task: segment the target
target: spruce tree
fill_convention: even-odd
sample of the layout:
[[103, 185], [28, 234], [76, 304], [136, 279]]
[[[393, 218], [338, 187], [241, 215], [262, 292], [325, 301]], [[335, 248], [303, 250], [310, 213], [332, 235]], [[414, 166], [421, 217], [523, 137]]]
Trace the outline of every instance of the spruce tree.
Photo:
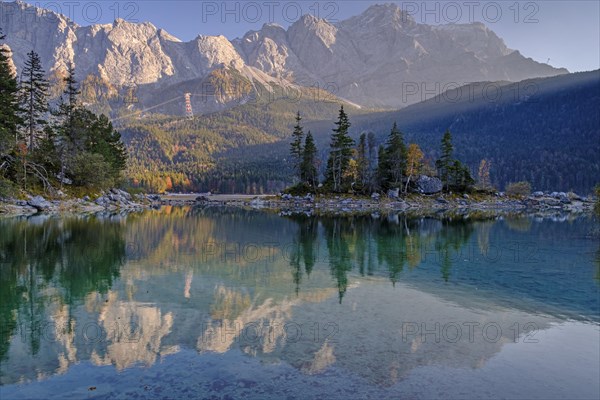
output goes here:
[[20, 98], [21, 106], [23, 110], [24, 124], [29, 140], [28, 147], [31, 152], [35, 146], [36, 135], [40, 133], [46, 124], [45, 115], [48, 110], [47, 95], [49, 85], [45, 77], [45, 73], [42, 67], [40, 57], [32, 50], [28, 55], [21, 77], [20, 90], [21, 88]]
[[454, 165], [453, 154], [454, 147], [453, 147], [451, 134], [449, 130], [447, 130], [444, 135], [441, 142], [441, 154], [440, 158], [436, 161], [436, 165], [441, 181], [448, 191], [451, 183], [452, 171]]
[[376, 163], [377, 159], [377, 148], [375, 135], [372, 131], [367, 134], [368, 158], [368, 190], [370, 194], [376, 188], [377, 184], [377, 167]]
[[401, 187], [403, 180], [403, 176], [405, 175], [407, 156], [407, 149], [402, 134], [398, 128], [396, 123], [394, 123], [387, 142], [385, 151], [386, 153], [387, 180], [389, 187], [396, 188]]
[[76, 116], [78, 109], [78, 96], [80, 93], [78, 84], [75, 78], [75, 69], [70, 62], [67, 67], [67, 75], [64, 80], [66, 87], [60, 100], [59, 108], [57, 113], [60, 120], [59, 126], [57, 127], [58, 137], [58, 145], [60, 164], [61, 187], [65, 181], [68, 159], [73, 158], [77, 152], [83, 150], [84, 139], [78, 133]]
[[357, 172], [359, 184], [358, 190], [362, 192], [366, 191], [369, 184], [369, 157], [367, 145], [367, 137], [365, 133], [362, 133], [359, 139], [356, 151]]
[[290, 154], [293, 167], [294, 173], [297, 176], [302, 180], [301, 173], [301, 167], [303, 160], [303, 149], [302, 144], [304, 137], [303, 128], [301, 124], [302, 119], [299, 110], [296, 116], [296, 125], [294, 126], [294, 130], [292, 134], [292, 141], [290, 147]]
[[[20, 111], [18, 97], [18, 87], [16, 78], [9, 62], [9, 51], [3, 47], [1, 43], [5, 38], [0, 29], [0, 158], [6, 157], [15, 143], [16, 145], [16, 137], [18, 128], [22, 121], [19, 114]], [[0, 160], [0, 166], [4, 165], [2, 160]]]
[[388, 179], [388, 164], [386, 156], [386, 152], [384, 146], [380, 145], [378, 149], [378, 153], [377, 172], [376, 174], [377, 178], [377, 183], [378, 187], [382, 190], [386, 190], [389, 186]]
[[313, 137], [310, 130], [306, 136], [303, 153], [303, 157], [301, 169], [301, 179], [312, 187], [316, 187], [318, 184], [318, 174], [316, 166], [316, 161], [317, 149], [315, 145]]
[[333, 129], [333, 133], [331, 137], [330, 149], [330, 153], [327, 165], [326, 176], [326, 184], [335, 192], [339, 192], [343, 190], [345, 185], [344, 179], [352, 154], [352, 149], [354, 142], [350, 137], [348, 132], [351, 125], [342, 105], [339, 112], [338, 120], [335, 124], [336, 128]]

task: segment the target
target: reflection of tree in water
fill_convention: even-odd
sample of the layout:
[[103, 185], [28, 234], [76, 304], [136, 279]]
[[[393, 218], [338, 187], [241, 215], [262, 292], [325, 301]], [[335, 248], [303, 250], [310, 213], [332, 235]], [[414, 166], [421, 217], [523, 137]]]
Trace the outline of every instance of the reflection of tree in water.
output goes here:
[[[449, 280], [454, 252], [458, 254], [473, 232], [472, 222], [462, 219], [448, 219], [437, 222], [443, 229], [431, 230], [430, 225], [420, 220], [395, 215], [385, 218], [376, 218], [360, 216], [344, 218], [321, 218], [328, 257], [330, 271], [337, 284], [340, 303], [348, 287], [348, 274], [356, 267], [359, 275], [374, 275], [384, 268], [391, 282], [395, 287], [407, 263], [411, 268], [415, 268], [422, 262], [421, 257], [422, 246], [434, 246], [438, 254], [442, 277], [445, 281]], [[297, 242], [290, 255], [290, 265], [296, 293], [300, 292], [303, 277], [302, 262], [305, 267], [305, 273], [309, 274], [317, 258], [318, 246], [318, 219], [303, 216], [291, 217], [298, 225]]]
[[436, 246], [439, 254], [439, 258], [441, 269], [441, 275], [445, 282], [449, 281], [451, 273], [452, 262], [452, 258], [459, 254], [473, 233], [474, 227], [472, 222], [461, 218], [456, 219], [448, 219], [443, 221], [443, 228], [436, 239]]
[[389, 278], [394, 286], [398, 280], [400, 274], [403, 270], [406, 259], [406, 251], [404, 233], [404, 225], [400, 223], [399, 218], [387, 218], [375, 225], [377, 242], [377, 254], [379, 263], [387, 265]]
[[595, 278], [596, 280], [600, 281], [600, 245], [598, 251], [597, 249], [595, 260], [597, 267]]
[[[295, 285], [295, 294], [299, 294], [303, 274], [310, 276], [317, 259], [318, 249], [317, 238], [318, 240], [318, 220], [314, 217], [298, 216], [293, 219], [298, 225], [297, 237], [290, 254], [290, 265], [292, 268], [293, 281]], [[302, 269], [302, 263], [304, 266], [304, 273]]]
[[[53, 303], [72, 305], [94, 291], [104, 293], [109, 290], [125, 258], [125, 245], [120, 224], [92, 217], [82, 218], [60, 219], [37, 216], [29, 219], [16, 219], [0, 221], [0, 271], [1, 292], [0, 321], [1, 336], [0, 349], [0, 360], [4, 357], [8, 349], [10, 338], [18, 325], [21, 335], [26, 335], [33, 354], [39, 352], [41, 328], [46, 308]], [[58, 293], [46, 290], [50, 286], [59, 288]]]
[[323, 224], [325, 231], [325, 238], [329, 256], [329, 265], [332, 276], [336, 279], [339, 296], [339, 302], [341, 303], [344, 295], [347, 290], [348, 282], [347, 274], [353, 269], [352, 260], [352, 255], [350, 249], [349, 240], [352, 240], [354, 233], [352, 219], [333, 218], [323, 219]]

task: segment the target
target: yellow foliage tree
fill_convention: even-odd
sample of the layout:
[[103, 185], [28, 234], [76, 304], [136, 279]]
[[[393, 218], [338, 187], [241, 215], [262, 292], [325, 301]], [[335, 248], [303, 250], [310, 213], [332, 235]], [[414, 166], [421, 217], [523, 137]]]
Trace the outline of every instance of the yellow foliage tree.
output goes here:
[[407, 180], [405, 189], [405, 193], [409, 192], [408, 191], [408, 187], [412, 177], [417, 175], [421, 172], [424, 155], [422, 151], [417, 144], [411, 143], [408, 148], [407, 159], [407, 170], [406, 168]]

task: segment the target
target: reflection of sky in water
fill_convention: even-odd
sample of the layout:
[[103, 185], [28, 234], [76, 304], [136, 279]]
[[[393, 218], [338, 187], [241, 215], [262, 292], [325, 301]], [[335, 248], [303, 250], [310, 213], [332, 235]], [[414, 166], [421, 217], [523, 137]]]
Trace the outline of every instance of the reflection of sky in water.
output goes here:
[[116, 396], [177, 397], [187, 396], [280, 397], [419, 397], [598, 398], [599, 388], [598, 266], [594, 264], [597, 242], [587, 237], [594, 223], [587, 218], [557, 222], [547, 220], [517, 219], [469, 223], [428, 219], [410, 221], [361, 219], [347, 220], [285, 219], [267, 214], [241, 211], [232, 213], [170, 209], [160, 212], [116, 218], [0, 220], [2, 283], [2, 334], [1, 398]]

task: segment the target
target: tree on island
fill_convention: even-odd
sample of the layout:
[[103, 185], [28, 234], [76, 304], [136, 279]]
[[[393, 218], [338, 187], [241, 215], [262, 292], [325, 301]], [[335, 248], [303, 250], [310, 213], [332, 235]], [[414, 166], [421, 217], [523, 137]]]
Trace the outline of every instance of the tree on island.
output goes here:
[[296, 124], [293, 131], [292, 136], [292, 141], [290, 147], [290, 154], [294, 175], [302, 181], [302, 167], [304, 152], [302, 143], [304, 139], [304, 135], [303, 128], [301, 124], [302, 119], [299, 110], [296, 116]]
[[403, 135], [398, 128], [395, 122], [390, 133], [385, 150], [385, 158], [387, 170], [387, 180], [389, 188], [399, 188], [402, 184], [406, 169], [407, 151], [404, 141]]
[[336, 128], [333, 129], [333, 133], [331, 137], [330, 150], [329, 158], [327, 164], [325, 185], [334, 192], [341, 192], [349, 188], [347, 172], [352, 156], [354, 142], [349, 135], [349, 129], [351, 125], [342, 105], [339, 112], [338, 120], [335, 124]]
[[453, 147], [451, 134], [449, 130], [447, 130], [444, 135], [441, 142], [441, 154], [440, 158], [436, 162], [436, 167], [438, 170], [439, 176], [446, 190], [449, 190], [451, 169], [453, 162], [453, 153], [454, 147]]
[[359, 192], [364, 192], [368, 189], [369, 183], [369, 167], [370, 167], [367, 141], [367, 137], [365, 133], [362, 133], [359, 138], [359, 141], [356, 150], [356, 155], [357, 183], [354, 187], [355, 190]]
[[311, 132], [309, 131], [306, 136], [303, 151], [302, 161], [301, 168], [301, 180], [307, 183], [310, 187], [315, 188], [318, 186], [318, 173], [316, 163], [317, 149], [315, 145], [313, 137]]
[[441, 180], [447, 192], [453, 189], [459, 191], [465, 191], [475, 183], [468, 168], [459, 161], [453, 158], [454, 147], [452, 143], [452, 137], [450, 132], [448, 129], [444, 135], [441, 142], [441, 156], [436, 162], [436, 166]]
[[377, 174], [376, 172], [377, 180], [377, 184], [380, 189], [384, 190], [388, 187], [387, 178], [388, 164], [387, 166], [385, 147], [381, 144], [378, 149], [378, 153]]
[[413, 176], [420, 174], [422, 167], [424, 155], [422, 151], [418, 145], [413, 143], [409, 145], [407, 153], [407, 165], [406, 170], [407, 180], [404, 192], [408, 194], [409, 185]]

